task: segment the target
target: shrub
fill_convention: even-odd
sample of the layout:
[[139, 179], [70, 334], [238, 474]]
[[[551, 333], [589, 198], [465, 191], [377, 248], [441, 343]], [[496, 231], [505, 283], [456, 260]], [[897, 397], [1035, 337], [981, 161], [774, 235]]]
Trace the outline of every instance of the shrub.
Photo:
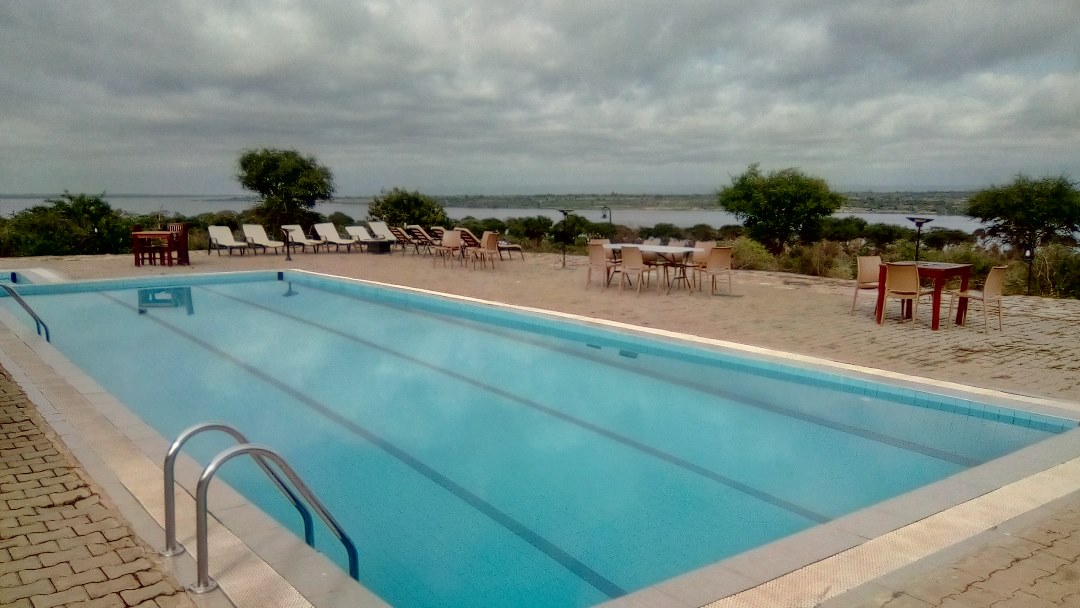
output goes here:
[[776, 258], [765, 249], [764, 245], [746, 237], [740, 237], [729, 243], [733, 247], [732, 254], [732, 267], [736, 269], [759, 270], [776, 270], [778, 266]]
[[838, 278], [852, 278], [851, 258], [845, 254], [840, 243], [832, 241], [821, 241], [808, 245], [800, 245], [788, 248], [778, 261], [781, 270], [814, 276]]

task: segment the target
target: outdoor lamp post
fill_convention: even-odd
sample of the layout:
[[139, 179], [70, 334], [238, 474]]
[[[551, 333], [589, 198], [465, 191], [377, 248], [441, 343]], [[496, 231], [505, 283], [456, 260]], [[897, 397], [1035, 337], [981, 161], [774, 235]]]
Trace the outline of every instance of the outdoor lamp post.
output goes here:
[[601, 219], [606, 219], [609, 221], [609, 225], [613, 223], [613, 214], [611, 208], [607, 206], [602, 206], [601, 208], [602, 214]]
[[1023, 259], [1027, 266], [1027, 284], [1026, 295], [1031, 295], [1031, 282], [1032, 274], [1031, 270], [1033, 261], [1035, 257], [1035, 246], [1032, 244], [1026, 244], [1023, 249]]
[[917, 236], [915, 254], [915, 262], [919, 262], [919, 255], [921, 239], [921, 230], [923, 225], [932, 221], [933, 221], [933, 218], [917, 217], [907, 217], [907, 219], [915, 224], [917, 228]]

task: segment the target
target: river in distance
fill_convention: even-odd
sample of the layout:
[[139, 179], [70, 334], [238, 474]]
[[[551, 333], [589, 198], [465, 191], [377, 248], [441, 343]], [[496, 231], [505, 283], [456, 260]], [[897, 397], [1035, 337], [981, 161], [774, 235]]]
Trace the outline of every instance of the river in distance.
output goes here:
[[[251, 198], [219, 196], [133, 196], [113, 195], [104, 197], [114, 209], [134, 214], [177, 214], [188, 216], [224, 211], [241, 211], [254, 204]], [[660, 223], [669, 223], [682, 228], [705, 224], [715, 228], [740, 223], [734, 216], [720, 209], [616, 209], [605, 219], [600, 208], [573, 210], [573, 213], [594, 222], [610, 221], [633, 228], [650, 227]], [[544, 208], [475, 208], [447, 207], [446, 211], [451, 219], [462, 219], [470, 216], [481, 219], [492, 218], [503, 220], [520, 217], [545, 216], [557, 221], [564, 217], [558, 209]], [[338, 199], [331, 202], [317, 204], [316, 210], [325, 216], [340, 212], [359, 221], [367, 219], [368, 203], [361, 199]], [[983, 226], [978, 220], [965, 216], [925, 214], [920, 216], [934, 219], [924, 229], [935, 227], [963, 230], [970, 233]], [[907, 218], [911, 213], [877, 213], [837, 212], [836, 217], [858, 216], [871, 224], [880, 223], [909, 227], [914, 226]], [[10, 218], [14, 213], [43, 203], [48, 197], [14, 196], [0, 196], [0, 215]]]

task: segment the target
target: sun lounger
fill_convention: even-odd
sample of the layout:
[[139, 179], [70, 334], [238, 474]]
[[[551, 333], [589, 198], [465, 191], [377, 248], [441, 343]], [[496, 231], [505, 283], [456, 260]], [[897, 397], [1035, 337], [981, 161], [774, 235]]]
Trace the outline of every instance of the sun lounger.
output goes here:
[[390, 240], [379, 237], [373, 237], [367, 228], [361, 225], [355, 226], [346, 226], [345, 230], [354, 240], [358, 247], [362, 247], [366, 245], [369, 246], [369, 252], [371, 251], [370, 247], [372, 244], [379, 245], [387, 242]]
[[258, 224], [243, 224], [242, 230], [248, 245], [252, 248], [253, 252], [257, 252], [257, 247], [262, 247], [264, 253], [270, 248], [274, 248], [275, 252], [284, 247], [284, 241], [270, 240], [263, 226]]
[[219, 256], [222, 249], [227, 249], [231, 256], [234, 249], [239, 250], [241, 254], [244, 254], [248, 244], [244, 242], [237, 241], [234, 236], [231, 229], [227, 226], [208, 226], [209, 240], [209, 248], [218, 250]]
[[315, 224], [313, 227], [316, 233], [323, 241], [326, 246], [335, 245], [335, 251], [339, 250], [341, 246], [345, 246], [347, 251], [351, 252], [351, 247], [355, 244], [355, 240], [351, 238], [346, 239], [341, 237], [335, 225], [330, 222]]
[[389, 226], [388, 229], [394, 236], [397, 242], [402, 245], [403, 255], [406, 249], [409, 246], [413, 247], [415, 252], [419, 254], [420, 252], [420, 245], [409, 237], [407, 233], [401, 228], [394, 226]]
[[282, 225], [282, 229], [288, 236], [288, 244], [292, 247], [300, 246], [303, 252], [309, 245], [316, 253], [319, 246], [325, 244], [323, 240], [317, 240], [309, 239], [300, 225]]
[[424, 228], [418, 225], [409, 225], [405, 227], [405, 231], [417, 248], [418, 252], [421, 247], [426, 252], [430, 253], [430, 247], [438, 245], [439, 240], [430, 235]]
[[503, 240], [499, 240], [498, 245], [499, 257], [502, 261], [502, 252], [506, 251], [509, 258], [512, 259], [512, 252], [517, 251], [523, 260], [524, 259], [523, 250], [521, 245]]
[[368, 225], [371, 231], [376, 237], [380, 237], [386, 240], [389, 240], [402, 247], [404, 254], [404, 249], [409, 246], [413, 245], [406, 235], [405, 240], [401, 240], [390, 228], [385, 222], [379, 221], [368, 221]]

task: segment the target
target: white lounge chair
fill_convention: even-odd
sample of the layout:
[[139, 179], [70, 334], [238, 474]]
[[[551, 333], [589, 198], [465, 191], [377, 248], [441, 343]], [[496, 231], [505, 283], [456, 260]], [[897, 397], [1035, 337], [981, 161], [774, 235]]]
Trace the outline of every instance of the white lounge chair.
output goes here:
[[341, 246], [345, 246], [351, 253], [351, 247], [355, 244], [355, 240], [351, 238], [342, 238], [335, 225], [330, 222], [315, 224], [313, 227], [316, 233], [323, 241], [326, 246], [335, 245], [335, 251], [339, 250]]
[[243, 255], [248, 245], [248, 243], [237, 241], [229, 227], [224, 225], [218, 226], [208, 226], [209, 240], [209, 249], [217, 249], [218, 253], [223, 249], [227, 249], [231, 256], [234, 249], [238, 249]]
[[381, 221], [368, 221], [368, 225], [372, 233], [377, 237], [391, 241], [401, 246], [404, 252], [405, 248], [413, 245], [412, 241], [407, 239], [403, 240], [393, 233], [385, 222]]
[[284, 241], [270, 240], [263, 226], [258, 224], [242, 224], [242, 231], [248, 244], [254, 252], [257, 252], [257, 247], [262, 247], [265, 254], [268, 248], [273, 248], [276, 254], [284, 245]]
[[282, 230], [288, 237], [288, 242], [289, 246], [300, 246], [303, 252], [309, 245], [316, 253], [319, 246], [324, 244], [324, 240], [317, 240], [309, 239], [300, 225], [282, 225]]
[[[369, 246], [369, 253], [371, 250], [370, 248], [373, 244], [378, 245], [388, 242], [390, 240], [379, 237], [373, 237], [367, 228], [361, 225], [355, 226], [346, 226], [345, 230], [354, 240], [357, 245], [361, 247], [365, 246]], [[383, 245], [387, 247], [388, 245]]]

